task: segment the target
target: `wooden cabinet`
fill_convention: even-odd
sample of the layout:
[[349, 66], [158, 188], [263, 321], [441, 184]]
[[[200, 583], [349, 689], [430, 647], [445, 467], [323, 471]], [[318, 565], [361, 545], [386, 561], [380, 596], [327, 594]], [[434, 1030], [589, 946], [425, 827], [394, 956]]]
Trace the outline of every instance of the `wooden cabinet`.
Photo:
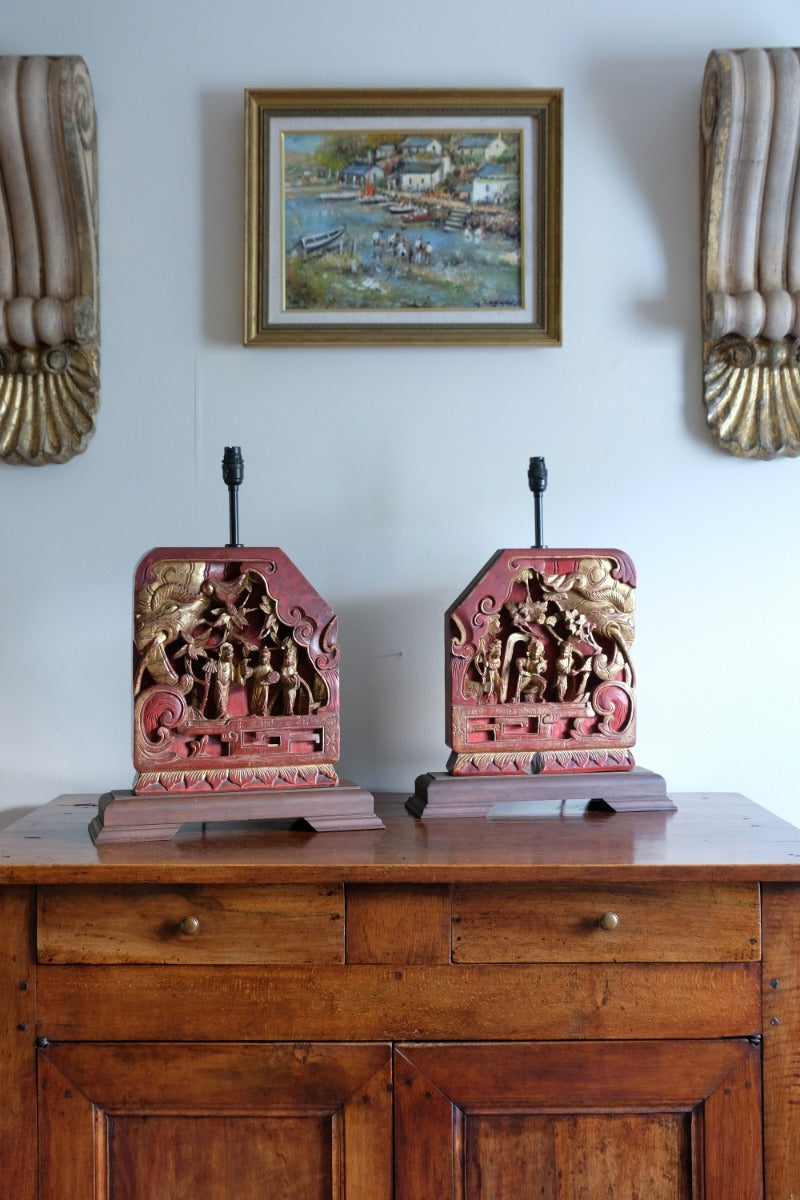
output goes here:
[[250, 825], [187, 830], [165, 844], [95, 847], [86, 832], [95, 797], [65, 797], [31, 814], [0, 836], [0, 1200], [451, 1200], [635, 1200], [789, 1200], [800, 1193], [800, 967], [800, 833], [739, 796], [681, 796], [676, 814], [586, 814], [578, 806], [522, 820], [415, 820], [389, 798], [378, 803], [385, 829], [329, 834]]

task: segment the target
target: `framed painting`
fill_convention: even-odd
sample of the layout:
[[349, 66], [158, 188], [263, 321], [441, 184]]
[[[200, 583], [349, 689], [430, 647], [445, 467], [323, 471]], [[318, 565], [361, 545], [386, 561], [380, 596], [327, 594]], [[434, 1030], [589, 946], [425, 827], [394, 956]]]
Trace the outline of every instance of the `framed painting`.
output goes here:
[[399, 91], [247, 90], [245, 94], [245, 178], [244, 345], [253, 346], [372, 344], [561, 344], [562, 94], [560, 90], [502, 90], [485, 91], [405, 90]]

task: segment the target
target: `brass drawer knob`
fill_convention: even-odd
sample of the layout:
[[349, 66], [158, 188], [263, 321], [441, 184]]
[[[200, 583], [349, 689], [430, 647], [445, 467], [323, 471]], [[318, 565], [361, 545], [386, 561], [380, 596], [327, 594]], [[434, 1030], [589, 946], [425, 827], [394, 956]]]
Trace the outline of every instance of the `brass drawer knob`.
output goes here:
[[186, 915], [179, 921], [179, 929], [181, 933], [187, 936], [192, 936], [198, 934], [200, 927], [200, 922], [197, 916], [193, 915]]
[[612, 931], [616, 929], [619, 925], [619, 918], [617, 913], [609, 910], [603, 913], [598, 920], [598, 924], [603, 930]]

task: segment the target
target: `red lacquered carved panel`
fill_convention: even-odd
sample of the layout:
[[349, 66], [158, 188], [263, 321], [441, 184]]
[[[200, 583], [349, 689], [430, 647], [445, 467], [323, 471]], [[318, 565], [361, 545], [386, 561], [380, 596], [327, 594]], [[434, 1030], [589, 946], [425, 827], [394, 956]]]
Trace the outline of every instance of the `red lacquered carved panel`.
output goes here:
[[271, 788], [333, 786], [338, 782], [333, 765], [339, 758], [339, 654], [336, 616], [280, 548], [218, 548], [154, 549], [143, 558], [136, 569], [133, 662], [135, 792], [236, 791]]
[[452, 774], [504, 774], [626, 770], [635, 765], [630, 749], [635, 743], [634, 673], [630, 652], [634, 634], [635, 569], [628, 556], [617, 550], [556, 550], [538, 548], [498, 551], [446, 614], [448, 744], [453, 752], [447, 767]]

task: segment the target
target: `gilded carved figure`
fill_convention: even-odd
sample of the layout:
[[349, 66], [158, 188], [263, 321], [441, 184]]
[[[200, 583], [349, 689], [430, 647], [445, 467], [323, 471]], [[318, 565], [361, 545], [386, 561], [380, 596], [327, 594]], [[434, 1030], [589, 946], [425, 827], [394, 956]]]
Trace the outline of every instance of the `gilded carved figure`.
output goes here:
[[233, 645], [229, 642], [225, 641], [220, 644], [216, 661], [212, 658], [207, 658], [204, 667], [204, 673], [213, 677], [213, 685], [214, 715], [221, 718], [228, 717], [228, 705], [231, 685], [234, 681], [235, 671], [233, 659]]
[[544, 674], [547, 666], [544, 646], [541, 640], [535, 636], [531, 636], [528, 643], [526, 652], [515, 660], [517, 672], [517, 681], [514, 702], [518, 704], [521, 700], [534, 701], [541, 698], [545, 691], [547, 686]]
[[250, 694], [250, 711], [255, 715], [264, 717], [269, 715], [271, 706], [270, 701], [270, 689], [280, 680], [280, 674], [272, 667], [272, 650], [267, 646], [262, 646], [258, 658], [258, 665], [248, 670], [248, 674], [252, 679]]

